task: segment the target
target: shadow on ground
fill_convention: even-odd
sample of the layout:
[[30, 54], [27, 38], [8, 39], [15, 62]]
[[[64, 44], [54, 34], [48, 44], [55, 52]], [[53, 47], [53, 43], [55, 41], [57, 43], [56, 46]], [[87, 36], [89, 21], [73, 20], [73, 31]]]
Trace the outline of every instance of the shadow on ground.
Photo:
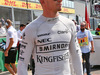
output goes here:
[[100, 75], [100, 65], [96, 65], [92, 67], [91, 66], [91, 70], [92, 74], [95, 74]]
[[92, 67], [91, 66], [91, 71], [93, 71], [100, 70], [100, 65], [96, 65]]
[[7, 70], [6, 72], [2, 72], [0, 75], [9, 75], [10, 74]]

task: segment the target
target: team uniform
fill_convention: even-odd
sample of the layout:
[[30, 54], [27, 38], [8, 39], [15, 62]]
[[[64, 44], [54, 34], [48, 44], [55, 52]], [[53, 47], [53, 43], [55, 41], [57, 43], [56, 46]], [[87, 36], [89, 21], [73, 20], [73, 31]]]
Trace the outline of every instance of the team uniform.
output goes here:
[[8, 56], [5, 56], [5, 63], [11, 64], [9, 63], [15, 63], [17, 50], [16, 50], [18, 39], [17, 35], [17, 31], [11, 26], [10, 26], [7, 31], [6, 42], [6, 48], [8, 48], [10, 42], [10, 38], [13, 38], [14, 43], [13, 44], [8, 53]]
[[[34, 21], [29, 24], [25, 29], [23, 33], [23, 39], [21, 43], [20, 54], [19, 60], [18, 63], [18, 75], [28, 75], [27, 72], [27, 68], [30, 58], [31, 54], [33, 55], [35, 62], [35, 75], [71, 75], [70, 70], [70, 65], [69, 61], [70, 55], [70, 53], [73, 61], [73, 65], [76, 73], [76, 75], [83, 75], [82, 72], [82, 66], [78, 66], [81, 64], [81, 52], [76, 36], [76, 29], [74, 23], [70, 20], [64, 17], [60, 16], [53, 18], [47, 18], [41, 15], [41, 16]], [[80, 64], [79, 62], [80, 60]]]

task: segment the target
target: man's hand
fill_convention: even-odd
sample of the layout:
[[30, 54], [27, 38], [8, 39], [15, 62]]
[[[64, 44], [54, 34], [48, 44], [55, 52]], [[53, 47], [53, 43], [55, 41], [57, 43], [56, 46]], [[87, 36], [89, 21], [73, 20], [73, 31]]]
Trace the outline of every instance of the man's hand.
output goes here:
[[92, 49], [91, 47], [91, 51], [89, 52], [94, 53], [95, 52], [93, 47]]
[[4, 52], [5, 56], [8, 56], [8, 51], [7, 50]]

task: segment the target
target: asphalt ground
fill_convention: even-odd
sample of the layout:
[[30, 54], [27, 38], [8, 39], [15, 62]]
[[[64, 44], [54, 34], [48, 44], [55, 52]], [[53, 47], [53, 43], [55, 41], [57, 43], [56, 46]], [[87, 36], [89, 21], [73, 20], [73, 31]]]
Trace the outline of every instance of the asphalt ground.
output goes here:
[[[91, 74], [94, 75], [100, 75], [100, 65], [95, 65], [97, 66], [93, 66], [91, 69]], [[3, 72], [0, 72], [0, 75], [12, 75], [7, 71]], [[31, 70], [28, 70], [28, 75], [32, 75]], [[85, 73], [84, 75], [86, 75]], [[17, 75], [17, 74], [16, 73], [16, 75]]]

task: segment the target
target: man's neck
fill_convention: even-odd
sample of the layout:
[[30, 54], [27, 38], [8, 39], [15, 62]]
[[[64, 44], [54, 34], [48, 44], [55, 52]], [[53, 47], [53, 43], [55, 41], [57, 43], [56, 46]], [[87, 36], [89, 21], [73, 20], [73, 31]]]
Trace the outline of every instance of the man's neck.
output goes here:
[[22, 31], [22, 29], [19, 30]]
[[44, 11], [43, 13], [43, 17], [44, 16], [48, 18], [53, 18], [58, 16], [60, 14], [57, 12], [48, 12]]
[[8, 28], [12, 26], [13, 25], [9, 25]]

